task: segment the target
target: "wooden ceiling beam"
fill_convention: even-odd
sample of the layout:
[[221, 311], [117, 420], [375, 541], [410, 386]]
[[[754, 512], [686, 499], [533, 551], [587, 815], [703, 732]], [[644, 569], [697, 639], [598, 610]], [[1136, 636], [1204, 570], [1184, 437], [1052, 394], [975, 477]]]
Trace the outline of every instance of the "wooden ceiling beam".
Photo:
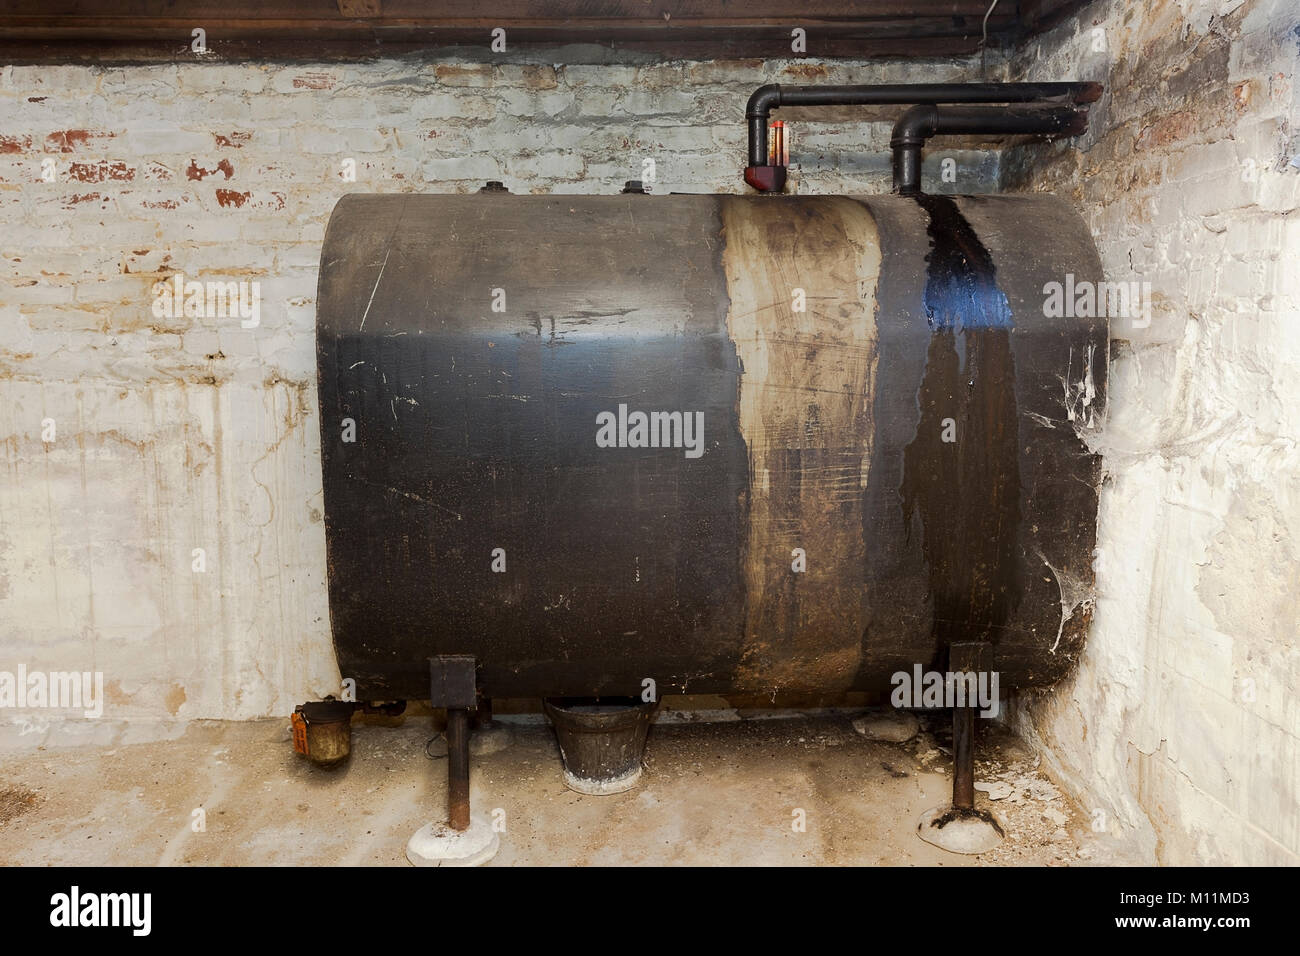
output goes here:
[[[790, 55], [791, 29], [801, 27], [807, 31], [807, 56], [814, 58], [884, 56], [909, 58], [963, 55], [978, 51], [987, 0], [679, 0], [498, 0], [486, 16], [483, 0], [448, 0], [435, 4], [417, 0], [122, 0], [113, 4], [84, 0], [6, 0], [0, 19], [0, 62], [87, 60], [122, 61], [167, 61], [187, 54], [193, 29], [203, 28], [210, 55], [220, 59], [350, 59], [418, 52], [454, 51], [490, 57], [491, 30], [504, 27], [508, 51], [531, 47], [584, 46], [693, 58], [777, 57]], [[1020, 35], [1023, 27], [1022, 4], [1003, 0], [988, 19], [988, 34], [995, 39]], [[1036, 20], [1057, 19], [1084, 0], [1024, 0]]]

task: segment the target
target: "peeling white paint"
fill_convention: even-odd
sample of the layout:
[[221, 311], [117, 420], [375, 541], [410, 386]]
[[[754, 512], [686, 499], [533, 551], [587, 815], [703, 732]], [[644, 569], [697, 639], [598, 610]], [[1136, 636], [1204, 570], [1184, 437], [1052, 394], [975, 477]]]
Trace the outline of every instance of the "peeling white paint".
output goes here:
[[[1088, 375], [1062, 381], [1064, 407], [1081, 438], [1104, 462], [1095, 568], [1097, 591], [1090, 632], [1076, 676], [1052, 691], [1031, 694], [1015, 721], [1108, 837], [1143, 860], [1175, 864], [1300, 865], [1300, 574], [1300, 211], [1300, 176], [1279, 162], [1300, 122], [1296, 45], [1300, 9], [1290, 0], [1219, 3], [1203, 0], [1137, 5], [1108, 0], [1084, 8], [1108, 42], [1106, 51], [1092, 52], [1069, 22], [1036, 39], [1017, 60], [1016, 79], [1098, 78], [1107, 84], [1106, 97], [1092, 109], [1082, 151], [1037, 152], [1025, 186], [1072, 195], [1092, 226], [1108, 280], [1152, 282], [1152, 323], [1114, 323], [1105, 420], [1093, 423]], [[1079, 594], [1070, 579], [1052, 570], [1062, 596], [1063, 622]]]

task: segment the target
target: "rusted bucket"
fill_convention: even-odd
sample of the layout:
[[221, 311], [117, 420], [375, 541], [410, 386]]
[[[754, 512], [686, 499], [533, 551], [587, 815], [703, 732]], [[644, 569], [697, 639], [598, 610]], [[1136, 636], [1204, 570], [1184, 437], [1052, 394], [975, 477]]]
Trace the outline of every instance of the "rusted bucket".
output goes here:
[[352, 703], [332, 700], [301, 704], [295, 709], [292, 728], [295, 751], [306, 756], [314, 763], [323, 767], [334, 767], [345, 761], [350, 754], [351, 722], [354, 707]]
[[627, 791], [636, 785], [642, 773], [642, 759], [649, 728], [656, 705], [628, 697], [601, 697], [597, 698], [554, 698], [543, 700], [544, 710], [554, 726], [563, 761], [565, 785], [580, 794], [605, 795]]

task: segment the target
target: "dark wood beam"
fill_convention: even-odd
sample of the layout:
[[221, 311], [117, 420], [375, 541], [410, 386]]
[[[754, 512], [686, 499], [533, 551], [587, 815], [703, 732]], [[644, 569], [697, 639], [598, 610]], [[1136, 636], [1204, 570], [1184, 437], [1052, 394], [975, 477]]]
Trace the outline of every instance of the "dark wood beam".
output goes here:
[[[458, 52], [489, 60], [492, 29], [506, 29], [507, 53], [542, 47], [588, 47], [704, 59], [790, 56], [790, 30], [800, 26], [808, 32], [808, 58], [865, 57], [940, 57], [976, 53], [989, 0], [587, 0], [500, 0], [490, 5], [478, 0], [203, 0], [6, 0], [0, 11], [0, 62], [135, 61], [151, 62], [199, 58], [190, 51], [191, 31], [203, 27], [211, 57], [219, 59], [351, 59], [419, 52]], [[1082, 0], [1002, 0], [988, 20], [989, 36], [995, 40], [1018, 37], [1025, 29], [1027, 12], [1035, 25], [1053, 21], [1082, 5]]]
[[1022, 37], [1045, 31], [1056, 25], [1082, 8], [1088, 6], [1091, 0], [1032, 0], [1020, 0], [1019, 7], [1020, 30]]

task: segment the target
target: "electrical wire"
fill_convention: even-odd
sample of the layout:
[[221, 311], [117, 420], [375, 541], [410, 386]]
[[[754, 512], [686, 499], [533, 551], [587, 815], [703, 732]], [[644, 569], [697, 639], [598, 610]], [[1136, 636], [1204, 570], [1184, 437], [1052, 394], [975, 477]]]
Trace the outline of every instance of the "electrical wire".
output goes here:
[[981, 74], [982, 78], [986, 83], [988, 80], [986, 55], [987, 39], [987, 23], [999, 0], [993, 0], [985, 13], [982, 23], [982, 35], [980, 47], [981, 55]]

